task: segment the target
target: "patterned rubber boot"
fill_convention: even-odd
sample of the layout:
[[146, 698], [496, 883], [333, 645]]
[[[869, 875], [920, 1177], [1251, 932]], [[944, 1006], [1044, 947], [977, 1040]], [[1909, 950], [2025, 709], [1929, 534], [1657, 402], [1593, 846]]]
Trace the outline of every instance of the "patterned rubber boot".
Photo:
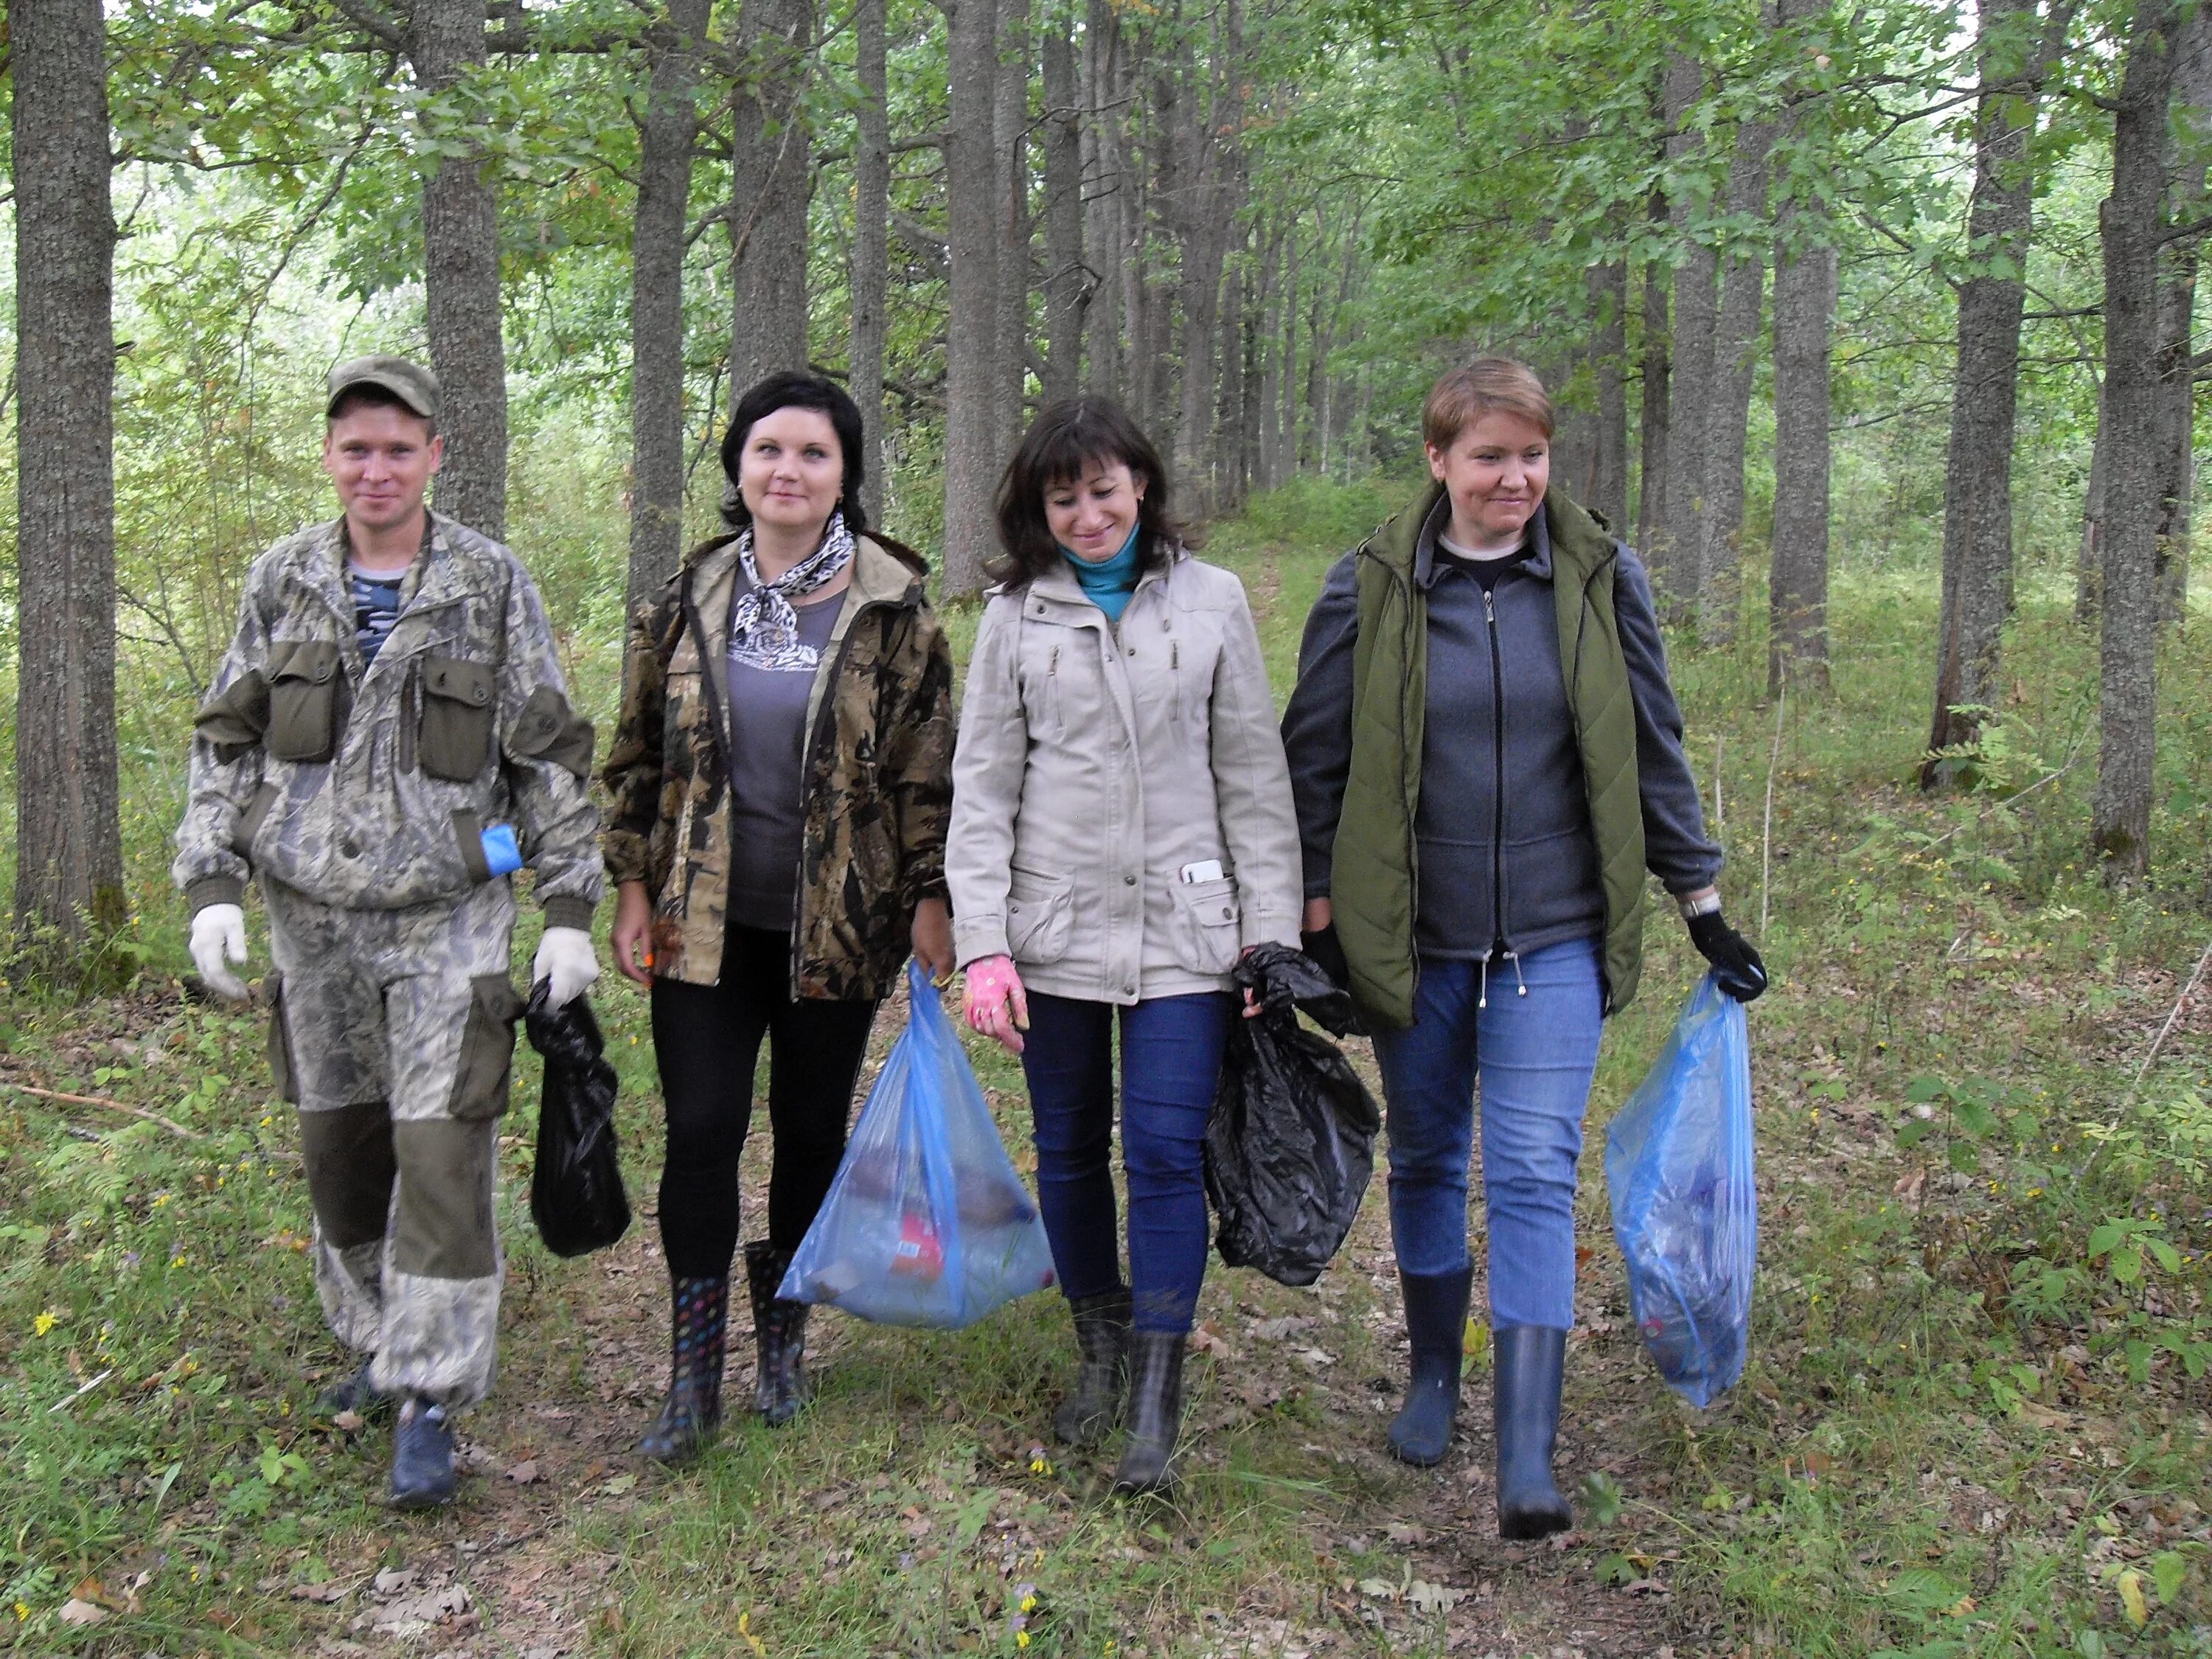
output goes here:
[[1172, 1484], [1172, 1460], [1182, 1423], [1182, 1375], [1187, 1339], [1183, 1333], [1136, 1330], [1133, 1334], [1127, 1436], [1113, 1487], [1117, 1494], [1157, 1492]]
[[712, 1440], [721, 1418], [721, 1389], [726, 1356], [728, 1280], [726, 1277], [672, 1278], [672, 1354], [669, 1390], [656, 1419], [639, 1445], [643, 1455], [665, 1464], [677, 1466], [694, 1461]]
[[744, 1246], [748, 1285], [755, 1324], [757, 1366], [755, 1403], [764, 1421], [774, 1426], [789, 1422], [811, 1395], [805, 1363], [805, 1334], [810, 1304], [781, 1298], [775, 1294], [791, 1260], [791, 1252], [778, 1250], [768, 1241], [756, 1241]]
[[1054, 1420], [1054, 1434], [1062, 1443], [1079, 1446], [1093, 1445], [1103, 1437], [1121, 1412], [1127, 1380], [1132, 1325], [1132, 1293], [1124, 1287], [1090, 1297], [1069, 1299], [1080, 1358], [1076, 1385], [1057, 1407]]

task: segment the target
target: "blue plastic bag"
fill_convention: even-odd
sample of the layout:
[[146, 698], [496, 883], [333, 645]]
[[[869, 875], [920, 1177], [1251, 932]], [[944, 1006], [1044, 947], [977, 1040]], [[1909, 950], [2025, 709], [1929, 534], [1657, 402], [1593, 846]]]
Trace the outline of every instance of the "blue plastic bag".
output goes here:
[[787, 1298], [830, 1304], [872, 1322], [951, 1329], [973, 1323], [1015, 1297], [1049, 1287], [1055, 1280], [1050, 1249], [1036, 1206], [1012, 1164], [937, 992], [918, 963], [908, 966], [911, 1013], [869, 1096], [830, 1190], [788, 1269], [777, 1294]]
[[1757, 1254], [1757, 1208], [1747, 1021], [1742, 1006], [1721, 991], [1710, 974], [1692, 995], [1662, 1052], [1610, 1126], [1605, 1164], [1616, 1238], [1626, 1261], [1633, 1316], [1648, 1349], [1668, 1386], [1702, 1408], [1739, 1380], [1744, 1366]]

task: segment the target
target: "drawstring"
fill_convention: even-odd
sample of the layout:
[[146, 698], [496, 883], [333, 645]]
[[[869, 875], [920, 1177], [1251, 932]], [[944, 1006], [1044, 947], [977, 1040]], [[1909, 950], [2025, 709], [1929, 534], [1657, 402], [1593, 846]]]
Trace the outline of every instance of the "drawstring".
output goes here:
[[1528, 988], [1522, 977], [1519, 953], [1510, 950], [1504, 953], [1509, 960], [1512, 962], [1518, 988], [1516, 994], [1524, 998], [1528, 994]]
[[[1505, 959], [1512, 963], [1516, 981], [1516, 995], [1526, 997], [1528, 992], [1522, 973], [1518, 952], [1509, 949], [1502, 952]], [[1487, 1008], [1487, 979], [1491, 958], [1486, 953], [1480, 961], [1480, 982], [1478, 1005], [1479, 1011]]]
[[1478, 1004], [1478, 1010], [1486, 1009], [1487, 1004], [1486, 988], [1489, 958], [1486, 953], [1480, 960], [1480, 977]]

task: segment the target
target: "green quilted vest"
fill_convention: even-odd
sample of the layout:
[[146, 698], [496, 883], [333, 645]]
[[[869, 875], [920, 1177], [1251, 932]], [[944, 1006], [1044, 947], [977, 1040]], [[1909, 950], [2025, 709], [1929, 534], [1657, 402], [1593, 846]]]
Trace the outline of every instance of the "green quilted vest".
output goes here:
[[[1357, 551], [1358, 634], [1355, 647], [1351, 760], [1332, 863], [1332, 908], [1356, 999], [1371, 1017], [1398, 1029], [1412, 1024], [1418, 967], [1413, 937], [1418, 875], [1415, 842], [1426, 698], [1427, 643], [1425, 597], [1413, 578], [1419, 533], [1443, 493], [1440, 485], [1382, 526]], [[1603, 890], [1605, 1013], [1616, 1013], [1632, 1001], [1639, 980], [1646, 883], [1633, 701], [1614, 610], [1615, 550], [1611, 538], [1589, 514], [1555, 486], [1546, 500], [1565, 690], [1574, 715]]]

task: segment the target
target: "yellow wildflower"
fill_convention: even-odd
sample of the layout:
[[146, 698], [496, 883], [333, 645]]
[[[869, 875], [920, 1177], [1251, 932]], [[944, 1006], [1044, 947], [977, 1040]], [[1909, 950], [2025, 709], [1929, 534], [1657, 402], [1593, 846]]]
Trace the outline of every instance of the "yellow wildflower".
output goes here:
[[50, 1311], [42, 1311], [34, 1317], [33, 1323], [34, 1334], [42, 1338], [58, 1323], [58, 1316]]

